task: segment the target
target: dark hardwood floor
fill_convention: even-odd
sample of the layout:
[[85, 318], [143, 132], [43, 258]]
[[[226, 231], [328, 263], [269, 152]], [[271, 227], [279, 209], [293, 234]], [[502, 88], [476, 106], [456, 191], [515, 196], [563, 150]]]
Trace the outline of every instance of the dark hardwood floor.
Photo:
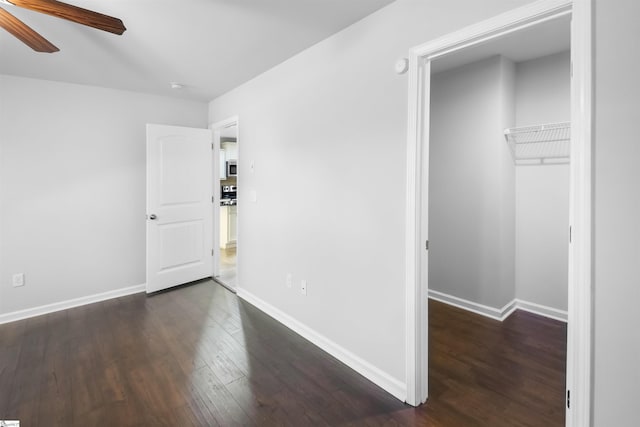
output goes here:
[[518, 311], [502, 324], [437, 302], [430, 301], [430, 400], [417, 410], [403, 404], [330, 356], [210, 280], [149, 297], [138, 294], [16, 322], [0, 326], [0, 419], [20, 419], [22, 426], [299, 426], [314, 425], [335, 426], [564, 426], [564, 382], [566, 325]]

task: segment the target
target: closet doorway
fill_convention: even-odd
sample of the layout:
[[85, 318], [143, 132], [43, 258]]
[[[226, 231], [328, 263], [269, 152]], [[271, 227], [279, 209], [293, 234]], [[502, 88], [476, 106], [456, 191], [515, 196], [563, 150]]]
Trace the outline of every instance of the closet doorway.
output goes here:
[[[570, 20], [565, 17], [505, 37], [475, 49], [467, 49], [434, 60], [431, 67], [428, 212], [429, 260], [428, 278], [431, 393], [435, 396], [458, 391], [457, 401], [462, 407], [479, 406], [474, 414], [464, 414], [478, 422], [495, 416], [495, 408], [508, 407], [513, 423], [564, 425], [564, 409], [569, 250], [570, 74]], [[531, 390], [536, 390], [537, 400], [531, 399]]]
[[[565, 398], [566, 426], [585, 425], [589, 423], [591, 324], [591, 169], [591, 105], [592, 95], [591, 54], [592, 38], [591, 34], [592, 8], [589, 3], [564, 0], [542, 0], [495, 17], [411, 49], [409, 61], [409, 114], [407, 148], [408, 195], [407, 202], [407, 386], [407, 402], [416, 405], [425, 401], [428, 394], [427, 355], [431, 356], [427, 338], [427, 300], [432, 244], [429, 240], [430, 157], [431, 97], [431, 69], [436, 60], [467, 49], [485, 46], [515, 33], [529, 31], [536, 26], [571, 17], [570, 41], [571, 57], [570, 103], [571, 121], [569, 180], [569, 192], [568, 319], [571, 326], [568, 330], [566, 367], [567, 381]], [[502, 248], [507, 247], [510, 240], [507, 235], [493, 233], [486, 229], [481, 238]], [[508, 198], [503, 188], [494, 192], [487, 201], [503, 205]], [[508, 174], [508, 167], [498, 167], [491, 176], [476, 176], [476, 180], [498, 181], [495, 176]], [[483, 304], [491, 312], [505, 314], [517, 304], [516, 298], [511, 306], [493, 307]], [[499, 265], [500, 279], [510, 276], [510, 263]], [[447, 182], [451, 192], [467, 190], [453, 182]], [[509, 251], [501, 249], [493, 258], [509, 256]], [[457, 249], [463, 253], [468, 249], [462, 242]], [[500, 139], [507, 145], [504, 128]], [[461, 120], [455, 126], [462, 127], [469, 125]], [[479, 222], [482, 211], [472, 221]], [[492, 106], [486, 104], [481, 106], [481, 111]], [[501, 295], [506, 287], [501, 287], [497, 293]], [[472, 156], [478, 152], [471, 151], [465, 154]], [[502, 212], [503, 218], [513, 217]]]
[[569, 230], [569, 183], [571, 106], [570, 95], [570, 17], [566, 16], [504, 37], [479, 47], [467, 49], [433, 60], [431, 70], [428, 201], [429, 269], [429, 297], [497, 319], [503, 319], [515, 309], [523, 309], [561, 321], [567, 321]]

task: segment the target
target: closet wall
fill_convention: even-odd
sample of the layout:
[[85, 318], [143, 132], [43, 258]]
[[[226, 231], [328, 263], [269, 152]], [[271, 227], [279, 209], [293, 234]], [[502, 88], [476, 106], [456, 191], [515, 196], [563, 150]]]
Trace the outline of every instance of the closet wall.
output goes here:
[[431, 106], [429, 192], [429, 286], [431, 290], [492, 307], [502, 307], [513, 299], [515, 278], [515, 170], [509, 149], [504, 141], [503, 129], [514, 124], [515, 65], [506, 58], [497, 56], [434, 75], [431, 87]]
[[[522, 300], [561, 310], [567, 310], [568, 256], [569, 180], [569, 164], [564, 164], [535, 166], [516, 166], [516, 297]], [[570, 121], [570, 52], [565, 52], [516, 64], [516, 101], [515, 108], [516, 126], [523, 126], [566, 121]]]
[[563, 53], [516, 64], [504, 57], [496, 56], [432, 76], [431, 95], [429, 194], [429, 286], [431, 294], [439, 293], [500, 310], [515, 299], [566, 311], [567, 288], [568, 165], [516, 166], [503, 134], [504, 128], [569, 120], [569, 53]]

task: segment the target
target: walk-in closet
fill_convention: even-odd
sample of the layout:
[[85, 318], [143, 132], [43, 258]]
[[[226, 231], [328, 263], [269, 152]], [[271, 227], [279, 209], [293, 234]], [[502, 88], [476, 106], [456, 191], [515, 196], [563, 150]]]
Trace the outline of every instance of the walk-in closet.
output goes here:
[[505, 56], [497, 55], [434, 74], [431, 86], [431, 118], [429, 184], [429, 287], [430, 297], [502, 320], [515, 308], [566, 321], [567, 301], [569, 219], [570, 55], [567, 50], [548, 55], [516, 62]]
[[429, 338], [429, 392], [456, 407], [473, 407], [477, 418], [485, 419], [487, 425], [498, 425], [491, 417], [500, 412], [503, 419], [517, 420], [530, 418], [525, 408], [533, 409], [541, 425], [564, 425], [565, 412], [567, 304], [568, 298], [570, 122], [571, 118], [569, 31], [566, 40], [524, 52], [525, 40], [510, 44], [519, 48], [466, 61], [462, 58], [444, 58], [442, 62], [433, 61], [429, 98], [428, 217], [428, 235]]

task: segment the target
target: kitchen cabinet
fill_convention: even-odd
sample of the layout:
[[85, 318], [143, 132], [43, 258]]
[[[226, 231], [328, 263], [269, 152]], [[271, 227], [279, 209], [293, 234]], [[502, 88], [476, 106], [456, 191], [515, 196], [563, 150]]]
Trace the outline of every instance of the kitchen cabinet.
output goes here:
[[221, 143], [221, 149], [225, 150], [226, 156], [226, 160], [237, 160], [238, 156], [238, 144], [235, 142], [225, 141]]
[[225, 249], [235, 247], [237, 238], [237, 206], [220, 206], [220, 248]]

